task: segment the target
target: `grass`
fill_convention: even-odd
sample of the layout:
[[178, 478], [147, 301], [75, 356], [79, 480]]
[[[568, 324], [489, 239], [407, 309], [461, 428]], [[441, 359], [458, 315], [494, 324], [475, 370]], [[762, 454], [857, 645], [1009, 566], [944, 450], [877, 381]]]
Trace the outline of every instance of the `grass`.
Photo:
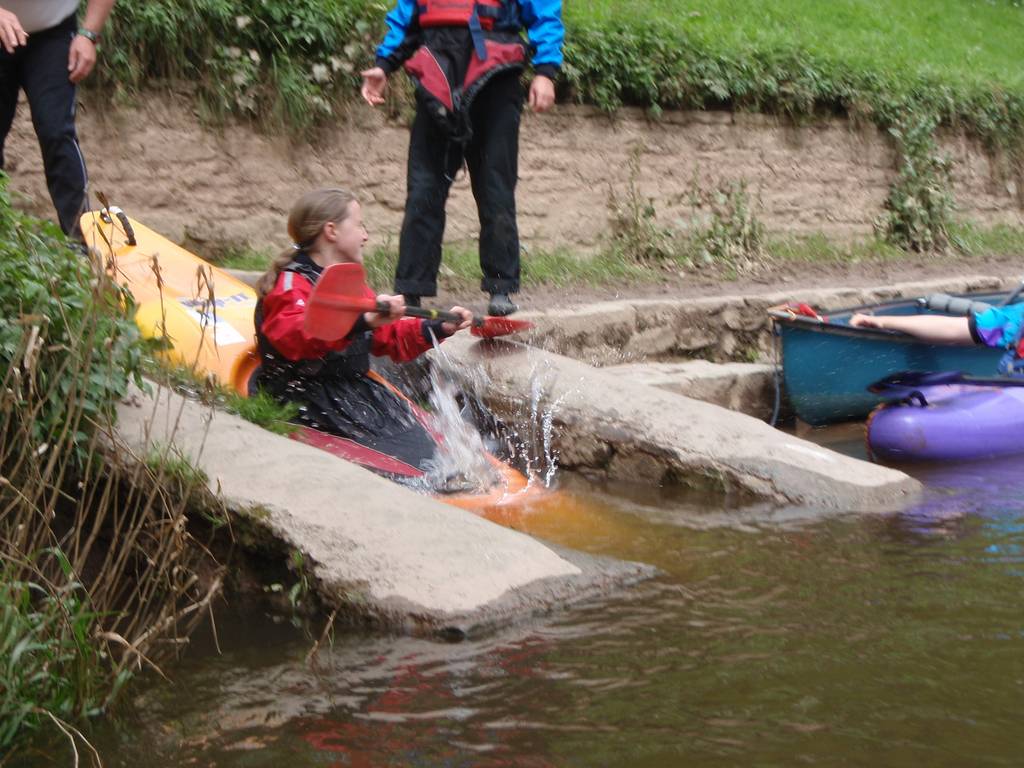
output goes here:
[[[1019, 0], [764, 0], [565, 0], [567, 39], [564, 79], [577, 99], [611, 110], [624, 103], [658, 109], [732, 107], [805, 117], [822, 110], [866, 116], [886, 128], [907, 111], [932, 112], [947, 125], [963, 125], [996, 146], [1013, 148], [1024, 138], [1024, 71], [1019, 65], [1020, 40], [1024, 38], [1024, 11]], [[193, 83], [203, 112], [215, 119], [231, 114], [299, 137], [314, 126], [328, 126], [341, 107], [357, 99], [359, 70], [370, 63], [384, 30], [386, 4], [367, 0], [123, 0], [116, 4], [100, 70], [90, 84], [117, 98], [170, 80]], [[408, 88], [398, 87], [388, 113], [397, 114], [408, 100]]]
[[[771, 258], [783, 262], [798, 264], [854, 264], [866, 262], [892, 262], [907, 258], [908, 252], [880, 238], [866, 238], [844, 243], [834, 241], [820, 233], [805, 236], [775, 237], [769, 239], [767, 250]], [[950, 236], [957, 258], [1008, 257], [1021, 257], [1020, 269], [1024, 273], [1024, 228], [1005, 225], [985, 226], [967, 223], [959, 223], [953, 227]]]
[[[558, 286], [566, 286], [581, 282], [593, 285], [604, 284], [614, 280], [643, 280], [649, 272], [643, 266], [621, 258], [609, 250], [593, 255], [574, 254], [567, 249], [539, 250], [524, 253], [522, 260], [522, 280], [524, 284], [544, 284]], [[481, 272], [476, 249], [472, 243], [454, 243], [444, 247], [440, 277], [446, 285], [470, 288], [479, 285]], [[365, 260], [368, 285], [381, 292], [391, 291], [398, 252], [389, 246], [375, 249]]]
[[146, 360], [145, 370], [148, 377], [159, 384], [211, 407], [215, 407], [238, 416], [276, 434], [288, 436], [298, 428], [291, 420], [298, 414], [298, 406], [292, 403], [282, 405], [262, 391], [253, 396], [243, 397], [232, 389], [218, 384], [212, 378], [198, 374], [195, 370], [184, 365], [170, 366], [161, 361], [150, 358]]
[[1024, 31], [1024, 10], [1011, 0], [969, 3], [958, 0], [884, 2], [876, 0], [768, 0], [710, 0], [700, 3], [669, 0], [651, 1], [569, 3], [566, 77], [580, 100], [613, 110], [623, 103], [662, 108], [734, 108], [786, 115], [799, 119], [823, 112], [858, 116], [887, 129], [910, 114], [935, 117], [944, 126], [963, 126], [995, 148], [1017, 149], [1024, 140], [1024, 77], [1017, 62], [1018, 41]]
[[[654, 283], [663, 280], [667, 271], [673, 272], [718, 270], [715, 274], [722, 279], [735, 279], [739, 274], [727, 265], [714, 263], [695, 268], [690, 249], [682, 249], [660, 261], [643, 264], [627, 257], [612, 245], [593, 254], [575, 253], [567, 249], [525, 251], [522, 258], [522, 282], [525, 287], [541, 285], [563, 287], [582, 284], [597, 287], [629, 282]], [[769, 236], [764, 247], [764, 267], [773, 262], [827, 264], [893, 261], [908, 257], [907, 251], [882, 239], [871, 237], [845, 242], [833, 240], [821, 232], [802, 236]], [[950, 239], [960, 256], [1021, 256], [1024, 273], [1024, 228], [1005, 225], [986, 226], [960, 222], [951, 230]], [[476, 289], [480, 279], [480, 269], [474, 243], [451, 243], [444, 248], [440, 281], [447, 289]], [[263, 404], [224, 392], [226, 407], [244, 418], [273, 430], [291, 418], [275, 404]], [[368, 283], [377, 291], [387, 292], [391, 290], [398, 252], [389, 244], [369, 252], [365, 262]], [[221, 265], [245, 270], [245, 261], [234, 263], [228, 258]], [[240, 247], [239, 252], [252, 252]]]
[[211, 263], [224, 268], [254, 271], [265, 271], [268, 267], [273, 254], [267, 249], [259, 249], [245, 244], [231, 246], [212, 252], [203, 252], [196, 250], [197, 254]]
[[709, 52], [729, 56], [754, 51], [801, 51], [817, 60], [839, 68], [883, 78], [894, 84], [923, 78], [954, 86], [983, 90], [997, 87], [1024, 89], [1024, 70], [1020, 65], [1021, 40], [1024, 35], [1024, 7], [1010, 0], [967, 2], [963, 0], [827, 0], [627, 0], [566, 0], [566, 14], [569, 25], [591, 20], [605, 27], [637, 20], [674, 25]]

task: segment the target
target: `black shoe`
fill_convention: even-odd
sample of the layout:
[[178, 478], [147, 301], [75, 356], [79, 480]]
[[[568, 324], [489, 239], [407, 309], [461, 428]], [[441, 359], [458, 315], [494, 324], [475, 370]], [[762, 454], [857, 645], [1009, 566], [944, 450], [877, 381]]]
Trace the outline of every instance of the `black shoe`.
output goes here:
[[404, 302], [407, 307], [414, 307], [418, 308], [421, 307], [421, 297], [417, 295], [404, 295]]
[[492, 316], [506, 316], [518, 311], [519, 307], [509, 299], [508, 294], [500, 293], [491, 294], [488, 309], [488, 314]]

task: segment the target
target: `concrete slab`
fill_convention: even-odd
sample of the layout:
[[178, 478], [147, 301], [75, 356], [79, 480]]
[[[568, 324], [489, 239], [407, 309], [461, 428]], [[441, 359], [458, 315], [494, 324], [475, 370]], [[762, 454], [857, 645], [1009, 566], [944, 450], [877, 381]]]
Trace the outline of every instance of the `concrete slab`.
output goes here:
[[603, 367], [604, 371], [619, 378], [655, 387], [713, 404], [766, 421], [770, 420], [775, 403], [774, 365], [752, 363], [726, 363], [716, 364], [702, 359], [683, 362], [662, 362], [629, 364]]
[[118, 408], [118, 436], [139, 456], [146, 456], [153, 446], [172, 445], [208, 476], [210, 490], [220, 496], [240, 521], [269, 533], [289, 550], [298, 550], [311, 565], [318, 592], [327, 604], [380, 623], [415, 631], [469, 633], [583, 598], [590, 598], [654, 574], [651, 567], [556, 550], [532, 538], [400, 486], [324, 452], [268, 432], [235, 416], [212, 410], [160, 388], [151, 396], [137, 392]]
[[448, 340], [442, 350], [454, 363], [450, 370], [463, 377], [477, 365], [487, 374], [475, 383], [484, 399], [502, 416], [522, 412], [522, 394], [541, 391], [552, 415], [554, 444], [563, 466], [633, 481], [703, 485], [779, 504], [834, 510], [870, 512], [900, 508], [917, 495], [921, 485], [903, 473], [844, 456], [776, 430], [751, 417], [620, 377], [567, 358], [506, 340], [478, 341], [461, 333]]

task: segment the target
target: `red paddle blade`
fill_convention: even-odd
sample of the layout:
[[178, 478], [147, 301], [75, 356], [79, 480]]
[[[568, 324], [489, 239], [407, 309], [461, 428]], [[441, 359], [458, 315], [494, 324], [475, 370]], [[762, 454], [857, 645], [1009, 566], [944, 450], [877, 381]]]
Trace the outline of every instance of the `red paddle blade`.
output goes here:
[[304, 322], [305, 331], [311, 337], [327, 341], [335, 341], [346, 336], [363, 312], [372, 311], [376, 308], [375, 300], [362, 296], [365, 289], [365, 274], [361, 265], [353, 263], [333, 264], [324, 269], [310, 296]]
[[513, 319], [508, 317], [486, 316], [480, 319], [479, 324], [474, 323], [471, 328], [472, 335], [484, 338], [493, 338], [507, 335], [517, 332], [531, 329], [535, 326], [531, 321]]

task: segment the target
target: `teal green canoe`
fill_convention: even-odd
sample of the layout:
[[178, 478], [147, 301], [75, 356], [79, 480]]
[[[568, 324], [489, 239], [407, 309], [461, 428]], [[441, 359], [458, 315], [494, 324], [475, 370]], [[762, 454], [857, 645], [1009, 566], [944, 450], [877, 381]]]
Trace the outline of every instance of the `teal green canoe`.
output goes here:
[[[893, 373], [912, 371], [919, 372], [957, 371], [974, 376], [995, 376], [1003, 350], [980, 346], [929, 345], [901, 332], [869, 328], [849, 327], [849, 319], [855, 312], [868, 312], [879, 315], [956, 314], [931, 310], [923, 298], [841, 309], [821, 319], [802, 315], [782, 308], [768, 310], [781, 347], [782, 379], [785, 393], [798, 418], [814, 426], [865, 418], [882, 400], [866, 388]], [[1001, 304], [1010, 293], [959, 294], [961, 298], [993, 304]]]

